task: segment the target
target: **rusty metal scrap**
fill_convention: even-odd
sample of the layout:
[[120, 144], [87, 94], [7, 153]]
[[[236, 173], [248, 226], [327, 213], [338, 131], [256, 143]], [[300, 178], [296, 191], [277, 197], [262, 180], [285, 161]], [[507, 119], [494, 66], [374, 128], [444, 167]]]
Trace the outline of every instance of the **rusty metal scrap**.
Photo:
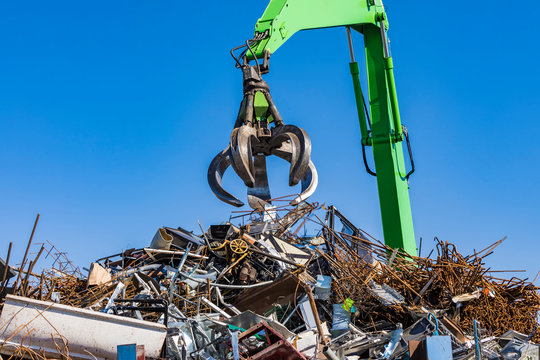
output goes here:
[[[470, 359], [478, 351], [486, 358], [494, 359], [510, 347], [528, 349], [540, 341], [537, 318], [540, 307], [539, 288], [525, 279], [494, 277], [497, 272], [486, 267], [485, 260], [504, 239], [470, 255], [462, 255], [454, 244], [435, 239], [433, 251], [426, 257], [416, 257], [387, 247], [356, 226], [334, 207], [304, 202], [291, 208], [289, 198], [274, 199], [274, 205], [282, 201], [287, 205], [248, 212], [235, 212], [228, 223], [211, 226], [197, 235], [182, 228], [162, 227], [158, 229], [160, 242], [152, 238], [140, 248], [127, 250], [93, 261], [87, 276], [51, 243], [32, 244], [37, 218], [21, 266], [10, 265], [11, 245], [0, 280], [0, 311], [5, 294], [9, 294], [166, 325], [169, 333], [165, 342], [163, 357], [182, 360], [240, 358], [257, 355], [265, 358], [291, 353], [298, 359], [320, 357], [347, 359], [353, 355], [365, 359], [387, 358], [396, 360], [409, 353], [407, 343], [416, 344], [437, 332], [450, 338], [453, 359]], [[0, 340], [0, 354], [46, 360], [48, 355], [32, 344], [32, 332], [23, 336], [20, 344], [8, 351]], [[52, 333], [50, 347], [57, 350], [57, 357], [70, 359], [77, 355], [69, 354], [69, 339], [58, 333]], [[273, 336], [265, 339], [259, 335], [261, 328]], [[400, 343], [390, 344], [394, 334], [399, 334]], [[238, 322], [240, 318], [251, 321]]]
[[[470, 256], [464, 256], [458, 252], [454, 244], [435, 239], [436, 243], [436, 258], [412, 258], [407, 254], [402, 254], [394, 260], [394, 266], [390, 267], [384, 263], [390, 249], [374, 242], [369, 243], [378, 259], [374, 264], [359, 262], [358, 254], [345, 246], [338, 246], [334, 258], [322, 253], [332, 264], [334, 275], [340, 280], [334, 282], [335, 292], [341, 302], [348, 296], [363, 310], [360, 314], [370, 321], [386, 320], [396, 323], [411, 324], [415, 319], [410, 310], [420, 305], [430, 309], [444, 309], [453, 321], [466, 331], [472, 331], [472, 322], [476, 319], [495, 336], [499, 336], [509, 329], [528, 334], [538, 325], [536, 319], [540, 306], [539, 288], [533, 284], [517, 278], [506, 280], [493, 277], [484, 266], [484, 260], [502, 240], [481, 251]], [[381, 306], [369, 290], [375, 283], [383, 283], [395, 289], [406, 298], [406, 305]], [[480, 297], [458, 304], [453, 303], [452, 298], [457, 295], [475, 292], [480, 291]], [[536, 342], [540, 341], [540, 333], [531, 338]], [[360, 243], [367, 243], [366, 239], [355, 239]]]

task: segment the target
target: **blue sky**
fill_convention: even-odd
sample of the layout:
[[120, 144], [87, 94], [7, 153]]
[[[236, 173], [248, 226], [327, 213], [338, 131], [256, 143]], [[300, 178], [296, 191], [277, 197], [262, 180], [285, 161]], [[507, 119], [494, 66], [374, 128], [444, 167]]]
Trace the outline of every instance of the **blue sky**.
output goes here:
[[[126, 248], [146, 246], [159, 226], [166, 225], [198, 230], [198, 219], [204, 227], [227, 219], [232, 208], [216, 199], [206, 184], [206, 170], [213, 156], [227, 145], [241, 97], [241, 76], [228, 52], [252, 35], [254, 24], [265, 8], [266, 1], [236, 2], [187, 2], [165, 1], [94, 1], [90, 3], [67, 1], [31, 1], [3, 2], [0, 6], [0, 80], [0, 256], [5, 257], [9, 240], [14, 242], [16, 255], [21, 258], [36, 212], [42, 213], [35, 241], [49, 240], [83, 267], [92, 260]], [[410, 133], [417, 170], [411, 179], [411, 199], [416, 236], [424, 239], [424, 248], [430, 247], [433, 236], [456, 243], [464, 253], [483, 248], [506, 235], [508, 239], [486, 263], [496, 269], [526, 269], [532, 279], [540, 268], [537, 260], [540, 249], [537, 232], [540, 196], [539, 171], [540, 72], [535, 64], [540, 51], [535, 44], [540, 26], [534, 16], [540, 8], [536, 2], [526, 0], [520, 11], [485, 0], [468, 3], [466, 9], [451, 2], [416, 1], [406, 2], [392, 0], [385, 3], [390, 20], [390, 36], [402, 118]], [[382, 232], [375, 179], [365, 173], [362, 163], [359, 130], [348, 66], [349, 58], [344, 28], [299, 32], [271, 58], [271, 72], [266, 78], [278, 107], [286, 122], [301, 126], [312, 136], [314, 161], [320, 174], [320, 185], [312, 200], [334, 204], [360, 227], [380, 238]], [[287, 166], [279, 160], [270, 161], [272, 191], [275, 197], [298, 191], [287, 187]], [[245, 199], [245, 190], [233, 172], [227, 174], [224, 186]], [[355, 36], [357, 59], [362, 59], [361, 36]]]

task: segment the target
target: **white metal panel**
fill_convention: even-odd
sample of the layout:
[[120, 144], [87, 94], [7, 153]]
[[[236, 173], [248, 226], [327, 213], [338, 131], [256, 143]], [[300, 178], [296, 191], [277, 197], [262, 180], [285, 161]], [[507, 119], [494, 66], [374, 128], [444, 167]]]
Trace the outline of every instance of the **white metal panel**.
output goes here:
[[116, 346], [124, 344], [136, 344], [145, 346], [146, 357], [158, 358], [166, 336], [166, 326], [156, 323], [129, 318], [58, 304], [16, 296], [8, 295], [0, 317], [0, 352], [8, 354], [14, 351], [21, 343], [36, 351], [42, 350], [50, 355], [57, 354], [56, 346], [51, 337], [55, 337], [56, 343], [62, 347], [64, 339], [68, 345], [70, 357], [74, 359], [116, 359]]

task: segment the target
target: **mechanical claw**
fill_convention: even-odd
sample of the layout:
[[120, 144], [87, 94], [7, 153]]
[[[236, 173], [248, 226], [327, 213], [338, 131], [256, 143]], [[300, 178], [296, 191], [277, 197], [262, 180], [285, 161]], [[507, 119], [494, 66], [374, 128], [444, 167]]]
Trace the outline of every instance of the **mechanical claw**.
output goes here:
[[[301, 180], [301, 193], [290, 202], [291, 205], [296, 205], [310, 197], [316, 190], [318, 183], [318, 175], [315, 167], [311, 160], [308, 163], [307, 169], [304, 176]], [[266, 165], [264, 168], [260, 168], [264, 170], [264, 178], [258, 187], [257, 184], [253, 189], [248, 187], [248, 203], [253, 209], [264, 210], [265, 206], [269, 205], [270, 193], [268, 189], [268, 182], [266, 174]], [[294, 148], [291, 143], [285, 142], [281, 147], [273, 150], [272, 154], [292, 163], [293, 154]], [[265, 183], [267, 187], [263, 187]]]
[[[244, 96], [229, 146], [215, 157], [208, 170], [208, 182], [215, 195], [221, 200], [232, 205], [240, 207], [245, 204], [222, 188], [222, 177], [228, 167], [232, 166], [237, 174], [248, 188], [248, 204], [255, 209], [261, 209], [270, 204], [271, 199], [266, 168], [266, 156], [275, 155], [290, 162], [289, 179], [289, 186], [293, 186], [301, 182], [302, 190], [301, 194], [290, 203], [297, 204], [312, 195], [316, 188], [318, 180], [316, 169], [311, 161], [311, 140], [304, 130], [293, 125], [285, 125], [269, 93], [268, 85], [262, 79], [256, 67], [245, 65], [243, 69], [244, 79]], [[268, 126], [273, 123], [273, 128]]]
[[[245, 204], [222, 187], [222, 179], [225, 172], [231, 164], [230, 155], [230, 145], [214, 158], [208, 170], [208, 181], [212, 191], [221, 200], [233, 206], [240, 207]], [[256, 171], [255, 176], [255, 186], [247, 189], [248, 195], [248, 204], [254, 209], [263, 210], [265, 206], [270, 205], [271, 196], [269, 191], [265, 156], [257, 155], [254, 162]], [[315, 167], [313, 163], [309, 161], [307, 170], [304, 176], [301, 180], [301, 193], [290, 202], [291, 205], [296, 205], [310, 197], [315, 191], [318, 184], [318, 175]], [[291, 162], [293, 152], [291, 143], [284, 142], [281, 147], [273, 150], [271, 155], [275, 155], [289, 162]]]
[[229, 152], [230, 147], [229, 145], [226, 149], [221, 152], [214, 158], [209, 167], [207, 176], [209, 185], [214, 194], [221, 200], [233, 206], [240, 207], [244, 205], [244, 203], [228, 192], [223, 188], [222, 183], [222, 179], [225, 172], [230, 165], [231, 164]]

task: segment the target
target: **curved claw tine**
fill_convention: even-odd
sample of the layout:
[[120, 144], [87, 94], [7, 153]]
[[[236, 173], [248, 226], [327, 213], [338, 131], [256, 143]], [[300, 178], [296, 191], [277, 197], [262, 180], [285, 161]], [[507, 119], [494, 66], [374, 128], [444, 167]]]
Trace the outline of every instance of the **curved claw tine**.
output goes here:
[[207, 177], [210, 188], [217, 198], [233, 206], [240, 207], [244, 205], [244, 203], [225, 190], [222, 185], [222, 178], [224, 173], [231, 163], [229, 153], [230, 144], [226, 149], [219, 153], [212, 161], [208, 169]]
[[291, 186], [295, 185], [305, 176], [309, 166], [311, 151], [311, 142], [309, 137], [303, 129], [293, 125], [281, 125], [273, 129], [272, 134], [272, 138], [276, 137], [276, 141], [284, 138], [282, 137], [287, 137], [290, 141], [292, 145], [291, 162], [289, 177], [289, 185]]
[[300, 203], [310, 197], [315, 191], [318, 185], [318, 174], [314, 164], [310, 160], [306, 174], [302, 180], [302, 190], [301, 194], [291, 201], [289, 205], [296, 205]]
[[294, 167], [294, 164], [298, 164], [301, 152], [300, 150], [301, 146], [300, 142], [298, 138], [295, 134], [289, 133], [283, 133], [275, 135], [271, 138], [269, 143], [271, 148], [278, 149], [284, 145], [284, 144], [288, 144], [287, 149], [290, 154], [290, 158], [288, 161], [291, 165], [289, 171], [289, 186], [293, 186], [297, 184], [300, 179], [292, 176]]
[[[302, 193], [290, 202], [291, 205], [296, 205], [310, 197], [315, 191], [317, 187], [318, 183], [318, 176], [317, 171], [313, 163], [310, 160], [305, 174], [302, 180]], [[281, 147], [273, 150], [272, 154], [277, 156], [289, 162], [291, 162], [293, 155], [293, 146], [289, 143], [283, 143]]]
[[290, 163], [292, 162], [293, 145], [289, 142], [283, 142], [280, 147], [276, 148], [274, 148], [271, 152], [271, 154], [279, 157], [285, 160]]
[[229, 153], [232, 166], [238, 176], [242, 179], [246, 186], [253, 187], [255, 183], [255, 179], [254, 175], [255, 171], [253, 162], [252, 147], [252, 141], [258, 141], [256, 137], [256, 131], [252, 126], [244, 125], [232, 131], [231, 138], [230, 149]]
[[268, 182], [266, 159], [266, 155], [256, 155], [254, 160], [255, 168], [255, 183], [253, 188], [247, 188], [248, 198], [248, 203], [250, 207], [256, 210], [264, 210], [268, 206], [272, 204], [269, 201], [271, 198]]

